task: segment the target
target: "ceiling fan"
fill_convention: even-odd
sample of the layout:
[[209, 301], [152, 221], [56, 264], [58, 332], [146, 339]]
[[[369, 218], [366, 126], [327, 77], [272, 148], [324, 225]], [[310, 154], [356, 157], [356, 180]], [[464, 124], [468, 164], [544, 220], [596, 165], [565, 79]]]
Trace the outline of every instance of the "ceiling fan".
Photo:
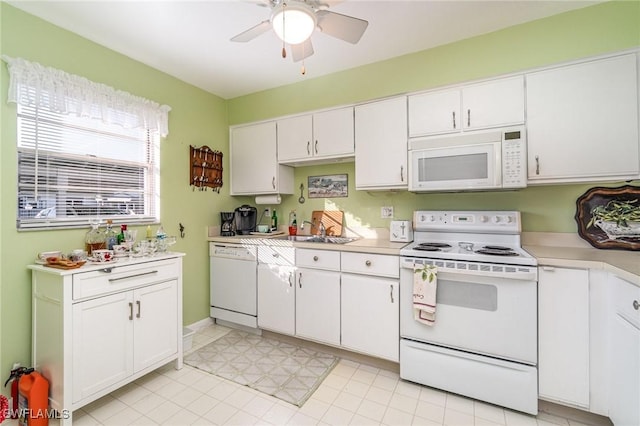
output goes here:
[[360, 40], [368, 25], [368, 21], [353, 17], [329, 11], [329, 5], [318, 0], [264, 0], [262, 4], [271, 7], [271, 18], [263, 21], [230, 39], [234, 42], [248, 42], [273, 28], [274, 31], [283, 42], [282, 57], [286, 57], [285, 44], [290, 44], [294, 63], [311, 56], [314, 52], [310, 37], [317, 29], [323, 33], [350, 43], [355, 44]]

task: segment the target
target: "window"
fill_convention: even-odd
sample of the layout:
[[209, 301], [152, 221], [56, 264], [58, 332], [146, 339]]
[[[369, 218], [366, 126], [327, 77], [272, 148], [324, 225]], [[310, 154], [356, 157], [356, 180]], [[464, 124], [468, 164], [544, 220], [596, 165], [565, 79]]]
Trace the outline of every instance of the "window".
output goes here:
[[17, 122], [18, 200], [17, 225], [19, 229], [42, 228], [79, 227], [100, 220], [112, 219], [116, 223], [159, 222], [159, 173], [160, 138], [168, 135], [168, 113], [172, 108], [84, 78], [22, 59], [1, 55], [2, 60], [6, 62], [10, 77], [7, 102], [17, 104]]
[[39, 228], [85, 226], [97, 218], [103, 220], [110, 218], [117, 222], [125, 223], [158, 221], [159, 167], [159, 134], [145, 129], [127, 129], [117, 124], [105, 124], [100, 120], [53, 112], [33, 106], [18, 105], [18, 228]]

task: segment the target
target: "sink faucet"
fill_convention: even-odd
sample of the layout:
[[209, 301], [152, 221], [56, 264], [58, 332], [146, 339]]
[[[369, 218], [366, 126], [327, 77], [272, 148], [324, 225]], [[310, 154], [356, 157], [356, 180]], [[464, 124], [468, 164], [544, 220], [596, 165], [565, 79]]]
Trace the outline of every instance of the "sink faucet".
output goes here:
[[[320, 220], [319, 226], [318, 224], [319, 230], [318, 235], [323, 238], [327, 237], [326, 236], [326, 229], [323, 223]], [[307, 223], [313, 227], [313, 226], [317, 226], [314, 223], [306, 220], [303, 220], [300, 229], [303, 230], [304, 230], [304, 224]]]

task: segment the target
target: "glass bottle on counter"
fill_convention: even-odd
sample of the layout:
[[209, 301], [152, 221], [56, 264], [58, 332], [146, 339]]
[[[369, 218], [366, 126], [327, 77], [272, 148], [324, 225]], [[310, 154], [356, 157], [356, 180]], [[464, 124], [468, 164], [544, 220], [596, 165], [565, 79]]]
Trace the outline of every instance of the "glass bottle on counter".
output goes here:
[[278, 220], [276, 212], [276, 210], [274, 209], [272, 214], [271, 221], [271, 231], [277, 231], [277, 229], [278, 223], [277, 225]]
[[125, 239], [124, 236], [124, 231], [128, 230], [127, 229], [127, 225], [126, 224], [122, 224], [124, 225], [121, 225], [121, 230], [117, 237], [117, 242], [120, 246], [124, 241]]
[[113, 246], [118, 244], [118, 233], [113, 227], [113, 223], [111, 219], [108, 219], [106, 225], [105, 233], [106, 245], [107, 250], [113, 250]]
[[296, 211], [292, 210], [289, 215], [289, 235], [297, 235], [297, 222]]
[[106, 249], [106, 235], [99, 228], [99, 222], [91, 222], [91, 230], [88, 231], [85, 237], [85, 248], [88, 255], [91, 255], [94, 250]]

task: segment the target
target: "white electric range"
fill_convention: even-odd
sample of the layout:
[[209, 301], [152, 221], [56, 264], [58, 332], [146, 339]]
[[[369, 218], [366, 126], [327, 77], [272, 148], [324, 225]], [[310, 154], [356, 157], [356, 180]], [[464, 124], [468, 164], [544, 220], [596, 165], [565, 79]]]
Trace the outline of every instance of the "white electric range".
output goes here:
[[[401, 348], [400, 353], [400, 376], [405, 379], [532, 414], [537, 414], [537, 260], [520, 247], [521, 219], [518, 211], [415, 211], [414, 216], [414, 242], [401, 249], [400, 300]], [[413, 289], [414, 269], [425, 264], [437, 266], [436, 320], [432, 327], [414, 320], [413, 312]]]

